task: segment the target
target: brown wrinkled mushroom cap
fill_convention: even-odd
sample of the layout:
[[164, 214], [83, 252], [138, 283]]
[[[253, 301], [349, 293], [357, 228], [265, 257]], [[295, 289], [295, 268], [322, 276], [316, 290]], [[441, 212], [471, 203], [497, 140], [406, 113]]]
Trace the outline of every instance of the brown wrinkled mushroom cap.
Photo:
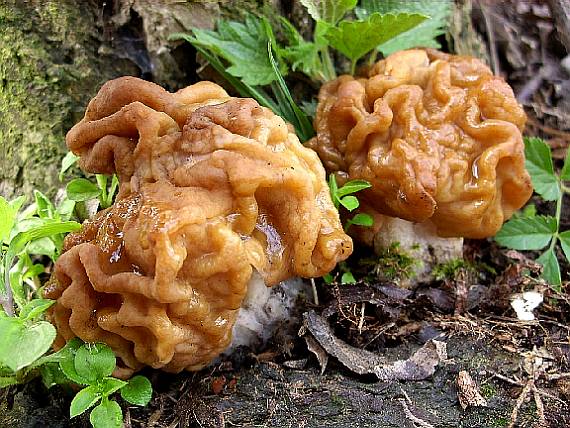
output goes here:
[[126, 376], [145, 365], [174, 372], [198, 369], [206, 365], [227, 347], [231, 339], [231, 331], [254, 268], [270, 286], [293, 275], [314, 277], [323, 275], [352, 252], [352, 241], [343, 231], [336, 211], [331, 201], [323, 167], [315, 153], [303, 147], [282, 119], [250, 99], [230, 98], [220, 86], [204, 81], [172, 94], [154, 84], [126, 76], [106, 83], [89, 105], [84, 118], [67, 135], [67, 146], [81, 157], [80, 164], [84, 170], [96, 173], [117, 173], [121, 188], [114, 205], [83, 225], [82, 229], [66, 238], [63, 253], [55, 265], [54, 278], [46, 289], [45, 296], [57, 300], [50, 313], [59, 331], [56, 347], [76, 336], [86, 341], [108, 343], [122, 360]]
[[315, 125], [318, 135], [307, 144], [318, 153], [326, 168], [343, 178], [368, 180], [374, 187], [363, 192], [365, 203], [379, 213], [416, 222], [431, 220], [436, 226], [438, 235], [480, 238], [494, 235], [513, 212], [523, 206], [532, 194], [530, 178], [524, 166], [524, 146], [521, 133], [526, 120], [525, 113], [517, 102], [510, 87], [476, 58], [450, 55], [433, 50], [410, 50], [396, 53], [377, 63], [369, 70], [367, 79], [344, 75], [321, 87]]

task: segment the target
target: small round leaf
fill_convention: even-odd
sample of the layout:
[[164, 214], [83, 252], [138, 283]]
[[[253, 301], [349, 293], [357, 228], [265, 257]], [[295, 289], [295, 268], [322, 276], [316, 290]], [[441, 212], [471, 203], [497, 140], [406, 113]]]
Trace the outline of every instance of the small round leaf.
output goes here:
[[74, 364], [78, 375], [86, 379], [91, 383], [95, 382], [102, 379], [107, 376], [111, 375], [116, 365], [116, 359], [114, 353], [107, 345], [100, 343], [94, 344], [85, 344], [78, 349], [75, 355]]
[[76, 417], [84, 412], [93, 406], [101, 397], [96, 386], [88, 386], [77, 393], [73, 399], [70, 406], [70, 418]]
[[90, 417], [90, 421], [93, 427], [94, 428], [122, 428], [123, 417], [121, 409], [116, 401], [103, 400], [99, 405], [92, 410]]
[[152, 395], [152, 386], [149, 380], [144, 376], [138, 375], [129, 380], [127, 385], [123, 387], [120, 391], [122, 398], [131, 403], [140, 406], [144, 406], [150, 402]]
[[101, 193], [101, 189], [95, 184], [88, 180], [84, 178], [78, 178], [69, 182], [66, 188], [67, 197], [73, 201], [84, 201], [96, 198]]

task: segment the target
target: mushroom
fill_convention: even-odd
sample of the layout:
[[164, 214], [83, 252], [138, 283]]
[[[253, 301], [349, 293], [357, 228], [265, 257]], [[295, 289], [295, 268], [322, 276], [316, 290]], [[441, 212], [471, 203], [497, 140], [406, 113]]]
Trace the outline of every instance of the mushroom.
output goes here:
[[[376, 226], [372, 232], [360, 230], [360, 238], [382, 249], [390, 239], [398, 240], [398, 230], [420, 228], [424, 232], [442, 237], [483, 238], [493, 236], [507, 219], [529, 199], [532, 193], [530, 178], [524, 166], [524, 146], [521, 133], [527, 118], [516, 100], [510, 87], [476, 58], [451, 55], [428, 49], [397, 52], [378, 62], [368, 70], [366, 77], [342, 76], [324, 85], [320, 91], [315, 124], [317, 135], [307, 144], [318, 153], [328, 171], [337, 174], [338, 180], [361, 179], [369, 181], [373, 187], [362, 192], [363, 207], [376, 217]], [[387, 238], [383, 232], [386, 228], [396, 230], [396, 236]], [[395, 217], [404, 220], [394, 220], [383, 216]], [[405, 221], [420, 225], [406, 225]], [[462, 248], [456, 243], [451, 248]]]
[[76, 336], [87, 342], [103, 342], [109, 345], [120, 359], [121, 376], [128, 376], [145, 365], [171, 372], [201, 369], [223, 351], [231, 341], [232, 329], [254, 271], [270, 286], [292, 276], [314, 277], [323, 275], [352, 252], [352, 241], [344, 232], [330, 197], [324, 170], [316, 154], [303, 146], [283, 120], [251, 99], [232, 98], [220, 87], [210, 82], [201, 82], [171, 94], [155, 84], [131, 77], [124, 77], [106, 83], [89, 105], [82, 121], [73, 127], [66, 137], [67, 146], [80, 157], [80, 166], [86, 171], [96, 173], [118, 173], [120, 188], [115, 204], [84, 223], [81, 230], [66, 237], [62, 254], [55, 265], [54, 274], [44, 294], [57, 301], [49, 313], [58, 330], [57, 347]]

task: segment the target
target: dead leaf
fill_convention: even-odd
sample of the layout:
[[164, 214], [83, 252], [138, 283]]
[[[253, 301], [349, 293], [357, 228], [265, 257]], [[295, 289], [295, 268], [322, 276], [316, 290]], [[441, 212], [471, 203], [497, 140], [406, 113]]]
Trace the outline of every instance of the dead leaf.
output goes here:
[[369, 351], [352, 347], [335, 336], [330, 326], [324, 318], [311, 311], [304, 313], [304, 325], [326, 352], [339, 360], [345, 367], [358, 374], [375, 374], [381, 381], [402, 380], [422, 380], [432, 375], [437, 365], [447, 359], [446, 347], [444, 342], [430, 340], [409, 358], [405, 360], [387, 361], [384, 357]]
[[457, 379], [457, 385], [458, 389], [457, 393], [460, 404], [464, 411], [467, 407], [471, 406], [475, 407], [480, 406], [486, 406], [487, 402], [484, 397], [480, 393], [478, 387], [476, 383], [469, 374], [468, 372], [463, 370], [459, 372]]

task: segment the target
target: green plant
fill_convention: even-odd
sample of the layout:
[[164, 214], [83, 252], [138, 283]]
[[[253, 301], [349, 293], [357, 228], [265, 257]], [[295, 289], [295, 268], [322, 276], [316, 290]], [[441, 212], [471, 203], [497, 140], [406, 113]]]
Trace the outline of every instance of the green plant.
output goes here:
[[525, 138], [525, 145], [526, 167], [530, 174], [535, 192], [546, 201], [556, 201], [555, 216], [543, 215], [537, 215], [534, 206], [528, 207], [503, 225], [495, 238], [500, 245], [517, 250], [541, 250], [547, 248], [536, 261], [544, 266], [543, 273], [544, 279], [556, 287], [560, 292], [561, 284], [561, 274], [556, 252], [556, 245], [559, 241], [567, 261], [570, 259], [570, 231], [559, 231], [562, 210], [563, 196], [570, 193], [570, 189], [563, 183], [570, 180], [570, 149], [567, 155], [562, 169], [559, 174], [555, 173], [550, 148], [544, 141], [538, 138]]
[[70, 417], [73, 418], [83, 413], [96, 405], [91, 412], [90, 419], [92, 426], [96, 428], [118, 428], [122, 426], [123, 418], [122, 412], [118, 403], [110, 398], [115, 392], [119, 391], [122, 398], [130, 403], [144, 407], [150, 401], [152, 394], [152, 387], [150, 381], [144, 376], [139, 375], [135, 376], [128, 381], [124, 381], [111, 376], [116, 364], [116, 358], [112, 350], [106, 345], [100, 343], [92, 344], [82, 343], [79, 339], [74, 339], [65, 347], [59, 362], [62, 372], [72, 381], [85, 387], [74, 396], [70, 406]]
[[[222, 20], [218, 21], [216, 31], [193, 28], [192, 34], [174, 33], [169, 38], [186, 40], [232, 85], [241, 96], [254, 98], [262, 105], [268, 107], [292, 124], [303, 142], [309, 139], [314, 133], [306, 114], [299, 108], [290, 95], [283, 78], [290, 70], [302, 72], [315, 82], [323, 82], [335, 78], [337, 74], [329, 48], [337, 50], [350, 60], [350, 72], [354, 74], [357, 62], [369, 53], [411, 30], [428, 19], [431, 14], [430, 7], [404, 8], [395, 3], [389, 8], [383, 7], [372, 1], [363, 1], [356, 13], [358, 19], [347, 17], [357, 5], [357, 0], [300, 0], [316, 23], [311, 41], [305, 40], [291, 23], [283, 17], [247, 15], [244, 23]], [[436, 22], [395, 45], [408, 47], [421, 45], [441, 34], [447, 16], [442, 7], [434, 7]], [[273, 17], [273, 22], [279, 23], [283, 40], [278, 40], [269, 22]], [[272, 96], [265, 90], [266, 86], [271, 90]]]
[[[364, 180], [350, 180], [341, 187], [339, 188], [334, 174], [330, 174], [328, 182], [332, 201], [334, 205], [338, 210], [341, 206], [351, 212], [358, 208], [360, 205], [358, 198], [352, 194], [371, 187], [370, 183]], [[346, 221], [344, 228], [346, 232], [352, 225], [367, 227], [373, 226], [373, 218], [369, 214], [363, 213], [359, 213]]]
[[[110, 181], [108, 175], [99, 174], [95, 174], [96, 184], [86, 178], [77, 178], [73, 179], [67, 183], [66, 188], [67, 199], [76, 202], [76, 208], [79, 212], [79, 218], [86, 218], [84, 203], [89, 200], [98, 198], [100, 207], [104, 209], [111, 206], [118, 188], [119, 182], [117, 177], [114, 173]], [[68, 151], [62, 162], [59, 175], [60, 181], [63, 181], [65, 173], [78, 161], [79, 157]]]
[[54, 301], [39, 298], [38, 291], [41, 284], [39, 277], [45, 270], [44, 264], [35, 262], [39, 256], [47, 256], [53, 261], [59, 256], [65, 233], [79, 229], [80, 224], [69, 220], [75, 203], [65, 199], [56, 207], [40, 191], [34, 191], [34, 203], [22, 211], [25, 197], [21, 197], [9, 202], [0, 196], [0, 299], [2, 306], [0, 315], [0, 387], [25, 382], [40, 373], [43, 366], [54, 362], [57, 356], [44, 356], [51, 346], [56, 334], [55, 328], [48, 322], [42, 320], [43, 313]]

